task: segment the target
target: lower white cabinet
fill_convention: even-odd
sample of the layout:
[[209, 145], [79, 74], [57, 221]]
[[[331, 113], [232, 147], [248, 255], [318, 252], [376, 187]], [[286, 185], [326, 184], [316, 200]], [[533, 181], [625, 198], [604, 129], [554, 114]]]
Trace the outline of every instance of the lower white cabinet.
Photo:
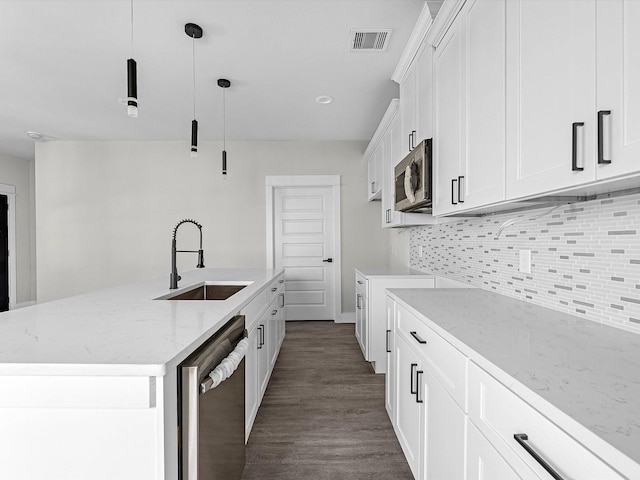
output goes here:
[[248, 438], [276, 361], [285, 333], [284, 298], [284, 278], [282, 274], [242, 311], [246, 318], [246, 326], [249, 333], [249, 346], [245, 358], [245, 442]]
[[[434, 332], [424, 335], [424, 329], [420, 332], [411, 329], [411, 323], [402, 321], [403, 315], [410, 315], [401, 307], [388, 298], [387, 307], [389, 327], [393, 324], [390, 334], [390, 342], [393, 352], [386, 385], [386, 407], [403, 451], [415, 478], [429, 480], [464, 480], [465, 431], [466, 415], [437, 377], [442, 375], [441, 371], [450, 369], [449, 365], [437, 365], [434, 361], [435, 357], [427, 350], [431, 347]], [[456, 364], [458, 360], [466, 361], [461, 353], [457, 352], [458, 357], [451, 363]]]
[[450, 334], [438, 329], [437, 325], [389, 293], [386, 300], [386, 328], [389, 332], [389, 369], [386, 380], [385, 405], [398, 439], [414, 477], [419, 480], [548, 480], [552, 478], [583, 480], [621, 480], [638, 477], [624, 476], [577, 440], [581, 431], [572, 432], [564, 423], [562, 428], [552, 421], [561, 411], [539, 407], [535, 408], [505, 385], [518, 384], [511, 377], [498, 379], [490, 374], [496, 367]]
[[[550, 478], [549, 470], [553, 470], [562, 479], [573, 479], [623, 480], [620, 475], [581, 444], [473, 362], [469, 363], [469, 416], [471, 420], [507, 461], [522, 477], [544, 480]], [[547, 464], [548, 470], [543, 466], [543, 462]]]
[[420, 478], [421, 448], [421, 429], [423, 410], [418, 390], [419, 372], [423, 374], [421, 362], [418, 355], [409, 346], [401, 336], [396, 334], [394, 348], [394, 364], [396, 381], [395, 385], [396, 407], [396, 416], [394, 420], [395, 431], [410, 468], [416, 478]]
[[517, 480], [529, 478], [517, 474], [507, 462], [479, 431], [472, 422], [468, 422], [467, 439], [468, 437], [466, 468], [468, 479], [481, 480]]
[[433, 288], [435, 284], [434, 276], [427, 274], [416, 274], [408, 269], [362, 269], [356, 271], [356, 335], [365, 359], [373, 364], [376, 373], [387, 373], [387, 357], [388, 343], [385, 301], [386, 303], [386, 289], [395, 288]]

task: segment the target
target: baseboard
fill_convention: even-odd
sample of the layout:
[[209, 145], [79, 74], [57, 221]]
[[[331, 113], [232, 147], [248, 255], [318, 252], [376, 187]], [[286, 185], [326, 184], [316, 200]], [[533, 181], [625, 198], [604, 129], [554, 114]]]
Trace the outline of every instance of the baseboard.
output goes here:
[[335, 320], [335, 323], [355, 323], [356, 321], [356, 313], [354, 312], [342, 312], [339, 318]]
[[34, 305], [38, 302], [34, 301], [27, 301], [29, 302], [24, 302], [14, 305], [11, 309], [13, 310], [22, 308]]

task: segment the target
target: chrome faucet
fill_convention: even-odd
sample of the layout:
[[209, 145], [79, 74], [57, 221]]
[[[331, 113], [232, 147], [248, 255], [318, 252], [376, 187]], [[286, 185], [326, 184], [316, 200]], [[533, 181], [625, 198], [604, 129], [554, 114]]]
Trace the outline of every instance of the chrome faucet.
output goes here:
[[[176, 263], [176, 253], [198, 253], [198, 263], [196, 268], [205, 268], [203, 257], [202, 240], [202, 226], [193, 219], [183, 219], [174, 227], [171, 250], [171, 262], [170, 285], [169, 289], [177, 289], [178, 285], [178, 281], [182, 278], [178, 274]], [[191, 223], [197, 226], [200, 234], [200, 246], [199, 250], [176, 250], [176, 237], [178, 229], [183, 223]]]

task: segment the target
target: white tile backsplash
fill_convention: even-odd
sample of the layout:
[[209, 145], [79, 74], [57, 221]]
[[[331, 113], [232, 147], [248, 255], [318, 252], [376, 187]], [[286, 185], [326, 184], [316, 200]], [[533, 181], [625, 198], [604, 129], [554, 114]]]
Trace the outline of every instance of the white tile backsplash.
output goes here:
[[[412, 228], [410, 234], [410, 267], [449, 277], [482, 288], [635, 332], [640, 334], [640, 194], [561, 206], [544, 216], [531, 220], [550, 209], [546, 208], [483, 217], [462, 219], [447, 224]], [[519, 256], [520, 249], [531, 249], [531, 273], [519, 273]], [[504, 222], [517, 217], [523, 217], [519, 222], [505, 228], [496, 240], [495, 235]], [[419, 256], [419, 246], [423, 246], [423, 257]]]

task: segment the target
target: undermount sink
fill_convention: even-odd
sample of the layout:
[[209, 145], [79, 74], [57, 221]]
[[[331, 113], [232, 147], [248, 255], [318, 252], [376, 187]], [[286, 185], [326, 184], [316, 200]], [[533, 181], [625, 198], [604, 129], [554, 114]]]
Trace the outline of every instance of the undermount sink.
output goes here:
[[188, 290], [182, 290], [178, 293], [173, 293], [157, 298], [160, 300], [193, 300], [222, 301], [229, 298], [248, 286], [252, 282], [203, 282], [205, 283], [186, 289]]

